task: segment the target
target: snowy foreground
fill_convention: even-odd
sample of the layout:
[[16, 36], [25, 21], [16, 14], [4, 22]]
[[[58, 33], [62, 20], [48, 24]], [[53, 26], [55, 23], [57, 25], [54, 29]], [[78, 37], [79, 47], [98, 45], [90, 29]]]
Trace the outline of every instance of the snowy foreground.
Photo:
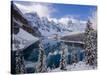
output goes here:
[[[86, 70], [90, 70], [98, 68], [96, 66], [92, 66], [86, 65], [86, 63], [81, 61], [77, 63], [72, 65], [68, 65], [66, 66], [66, 70], [64, 71], [73, 71]], [[48, 68], [48, 72], [61, 72], [65, 70], [61, 70], [60, 68], [58, 68], [52, 70]]]

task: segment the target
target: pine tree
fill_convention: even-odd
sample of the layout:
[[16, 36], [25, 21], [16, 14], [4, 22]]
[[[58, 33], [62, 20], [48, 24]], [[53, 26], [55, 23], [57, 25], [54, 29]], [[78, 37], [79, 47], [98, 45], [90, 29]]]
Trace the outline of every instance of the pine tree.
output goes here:
[[85, 48], [85, 56], [86, 58], [85, 59], [87, 64], [92, 65], [97, 65], [97, 35], [93, 28], [92, 29], [92, 24], [89, 20], [87, 23], [87, 26], [85, 32], [85, 38], [84, 36], [85, 40], [84, 38]]
[[15, 61], [16, 59], [16, 67], [15, 68], [16, 74], [21, 74], [25, 73], [25, 69], [24, 58], [22, 54], [22, 52], [19, 48], [19, 46], [16, 42], [15, 47], [17, 49], [16, 54]]
[[67, 65], [66, 58], [65, 48], [64, 45], [65, 47], [64, 43], [61, 43], [61, 54], [60, 67], [61, 70], [66, 70], [66, 63]]
[[73, 50], [72, 55], [72, 63], [77, 63], [78, 62], [76, 50], [74, 44], [72, 46], [72, 52]]
[[39, 46], [39, 54], [38, 63], [36, 68], [36, 72], [46, 72], [47, 71], [46, 62], [46, 58], [45, 51], [44, 51], [42, 43], [40, 43]]

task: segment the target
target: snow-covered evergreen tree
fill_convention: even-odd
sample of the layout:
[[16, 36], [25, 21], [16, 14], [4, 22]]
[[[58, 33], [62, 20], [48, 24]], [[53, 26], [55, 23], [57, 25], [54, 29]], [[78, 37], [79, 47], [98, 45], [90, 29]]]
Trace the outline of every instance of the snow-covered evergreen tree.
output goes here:
[[22, 74], [26, 72], [25, 68], [24, 59], [22, 52], [19, 48], [19, 46], [16, 42], [15, 45], [16, 50], [17, 49], [16, 53], [15, 57], [16, 56], [15, 58], [16, 62], [16, 67], [15, 68], [16, 74]]
[[86, 63], [90, 65], [97, 65], [97, 35], [96, 31], [92, 28], [92, 22], [91, 24], [90, 19], [87, 23], [87, 26], [85, 32], [85, 40], [84, 38], [85, 46], [85, 51], [86, 59]]
[[66, 63], [67, 65], [66, 59], [65, 46], [63, 42], [61, 44], [61, 54], [60, 67], [61, 70], [66, 70]]
[[72, 46], [72, 63], [77, 63], [78, 60], [76, 50], [74, 44]]
[[39, 54], [38, 63], [36, 67], [36, 72], [46, 72], [47, 71], [46, 62], [46, 57], [45, 52], [43, 48], [42, 42], [40, 42], [39, 47]]

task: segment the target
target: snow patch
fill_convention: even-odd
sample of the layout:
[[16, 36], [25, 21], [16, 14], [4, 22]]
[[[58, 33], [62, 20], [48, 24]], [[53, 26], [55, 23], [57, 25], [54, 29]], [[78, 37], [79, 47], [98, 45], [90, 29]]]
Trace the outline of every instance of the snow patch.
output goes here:
[[68, 65], [66, 66], [66, 70], [61, 70], [59, 66], [59, 68], [56, 68], [52, 70], [48, 69], [48, 72], [57, 72], [68, 71], [72, 71], [85, 70], [89, 70], [96, 69], [96, 66], [91, 66], [86, 64], [85, 62], [81, 61], [80, 62], [72, 64], [73, 65]]
[[[27, 47], [33, 43], [34, 43], [39, 40], [38, 38], [33, 36], [24, 30], [22, 29], [20, 29], [19, 33], [16, 35], [13, 34], [12, 36], [13, 38], [11, 39], [18, 41], [19, 43], [18, 42], [19, 48], [20, 49], [22, 49]], [[12, 48], [14, 51], [18, 49], [15, 48], [15, 43], [13, 43], [12, 46]]]

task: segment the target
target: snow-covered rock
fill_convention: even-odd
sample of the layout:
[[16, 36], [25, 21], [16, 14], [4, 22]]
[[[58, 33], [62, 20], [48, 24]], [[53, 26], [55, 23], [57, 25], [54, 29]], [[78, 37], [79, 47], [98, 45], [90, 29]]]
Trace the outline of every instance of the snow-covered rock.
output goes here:
[[19, 33], [15, 35], [16, 34], [12, 34], [12, 39], [13, 41], [17, 41], [18, 42], [14, 42], [12, 45], [12, 50], [15, 50], [13, 51], [17, 50], [15, 46], [15, 43], [18, 43], [19, 47], [19, 49], [22, 49], [27, 47], [33, 43], [39, 40], [38, 38], [30, 34], [21, 28], [20, 27]]

